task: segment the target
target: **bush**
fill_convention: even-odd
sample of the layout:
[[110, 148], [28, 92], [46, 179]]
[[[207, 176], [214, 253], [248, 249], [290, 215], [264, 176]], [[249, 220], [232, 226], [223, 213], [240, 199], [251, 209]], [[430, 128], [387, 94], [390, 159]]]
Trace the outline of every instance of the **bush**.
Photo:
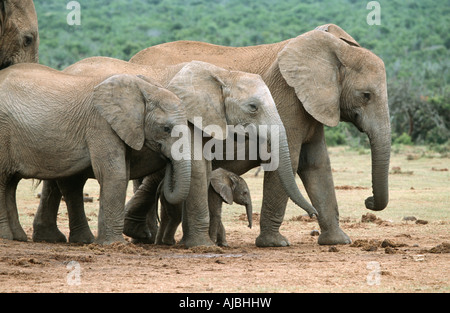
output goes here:
[[410, 136], [408, 134], [404, 133], [401, 134], [401, 135], [394, 139], [393, 137], [393, 144], [399, 144], [408, 145], [412, 145], [413, 143]]

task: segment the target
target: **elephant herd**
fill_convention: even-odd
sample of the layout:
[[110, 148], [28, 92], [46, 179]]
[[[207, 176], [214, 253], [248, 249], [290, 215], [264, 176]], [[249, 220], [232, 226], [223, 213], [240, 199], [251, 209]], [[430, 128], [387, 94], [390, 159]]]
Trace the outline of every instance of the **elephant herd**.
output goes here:
[[[264, 171], [263, 200], [260, 218], [260, 233], [256, 240], [257, 247], [286, 246], [290, 243], [279, 231], [289, 198], [311, 216], [317, 216], [321, 231], [317, 243], [326, 245], [347, 244], [352, 242], [339, 226], [339, 216], [330, 163], [324, 135], [324, 125], [332, 127], [343, 121], [352, 123], [369, 137], [371, 147], [373, 195], [366, 199], [365, 206], [371, 210], [383, 210], [388, 204], [388, 177], [391, 139], [385, 68], [383, 61], [335, 24], [327, 24], [293, 38], [278, 43], [247, 47], [226, 47], [201, 42], [181, 41], [166, 43], [144, 49], [127, 61], [104, 57], [93, 57], [81, 60], [61, 71], [37, 64], [39, 40], [37, 18], [32, 0], [0, 0], [0, 239], [28, 240], [19, 222], [15, 191], [20, 180], [32, 178], [43, 181], [40, 202], [33, 224], [33, 241], [62, 242], [68, 241], [56, 226], [57, 213], [62, 195], [66, 201], [69, 218], [69, 242], [108, 244], [124, 240], [123, 234], [132, 238], [133, 242], [175, 244], [174, 233], [181, 222], [183, 233], [182, 243], [187, 247], [203, 245], [227, 245], [221, 214], [222, 202], [245, 205], [250, 228], [252, 224], [252, 204], [248, 186], [240, 176], [253, 168], [275, 161], [276, 166]], [[91, 233], [84, 210], [83, 188], [88, 178], [94, 178], [100, 183], [100, 195], [97, 238]], [[300, 176], [311, 203], [300, 193], [294, 175]], [[130, 179], [134, 184], [134, 196], [126, 204], [126, 190]], [[262, 146], [266, 147], [270, 157], [265, 156]]]

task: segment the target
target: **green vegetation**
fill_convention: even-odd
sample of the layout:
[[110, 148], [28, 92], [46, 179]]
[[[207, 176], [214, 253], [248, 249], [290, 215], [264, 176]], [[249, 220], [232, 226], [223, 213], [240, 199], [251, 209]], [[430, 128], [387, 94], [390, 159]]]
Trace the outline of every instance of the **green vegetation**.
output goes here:
[[[108, 56], [127, 60], [139, 51], [149, 46], [176, 40], [199, 40], [223, 45], [242, 46], [276, 42], [295, 37], [320, 25], [334, 23], [340, 26], [350, 34], [363, 46], [371, 50], [382, 58], [386, 64], [393, 134], [393, 140], [404, 140], [404, 134], [408, 135], [412, 143], [426, 143], [441, 144], [447, 142], [450, 136], [450, 92], [449, 88], [450, 36], [450, 1], [416, 0], [391, 0], [379, 1], [381, 8], [381, 25], [368, 26], [366, 18], [371, 11], [366, 8], [368, 1], [352, 0], [196, 0], [79, 0], [81, 7], [81, 26], [68, 26], [66, 19], [69, 12], [65, 7], [70, 0], [35, 0], [39, 21], [41, 41], [40, 52], [41, 63], [61, 69], [83, 58], [96, 55]], [[327, 129], [330, 145], [348, 143], [359, 139], [357, 132], [344, 125], [331, 130]]]

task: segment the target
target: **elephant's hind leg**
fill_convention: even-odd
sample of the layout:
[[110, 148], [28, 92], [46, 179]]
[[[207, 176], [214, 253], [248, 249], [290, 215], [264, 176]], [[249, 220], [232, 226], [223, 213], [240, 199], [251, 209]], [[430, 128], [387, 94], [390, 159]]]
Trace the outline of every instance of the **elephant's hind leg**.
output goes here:
[[69, 243], [77, 243], [88, 244], [94, 242], [95, 238], [90, 229], [85, 213], [83, 197], [83, 189], [87, 179], [83, 174], [70, 179], [58, 180], [58, 185], [60, 190], [64, 196], [69, 216], [69, 226], [70, 230], [69, 239]]
[[21, 179], [15, 175], [8, 183], [6, 187], [6, 206], [8, 214], [10, 228], [12, 232], [14, 240], [23, 241], [27, 241], [27, 236], [21, 225], [20, 225], [16, 200], [16, 192], [18, 184]]
[[33, 234], [32, 238], [34, 242], [66, 242], [67, 240], [64, 234], [57, 228], [57, 215], [62, 195], [56, 182], [57, 181], [44, 181], [43, 184], [40, 201], [33, 223]]
[[0, 238], [11, 240], [13, 240], [13, 234], [10, 227], [8, 214], [6, 197], [7, 179], [3, 176], [4, 175], [0, 176]]

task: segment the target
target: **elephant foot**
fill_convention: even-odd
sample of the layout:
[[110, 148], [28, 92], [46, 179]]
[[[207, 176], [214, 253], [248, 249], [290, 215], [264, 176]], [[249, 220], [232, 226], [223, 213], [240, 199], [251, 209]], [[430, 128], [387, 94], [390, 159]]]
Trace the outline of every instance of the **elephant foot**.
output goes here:
[[79, 229], [75, 231], [70, 231], [69, 237], [69, 241], [70, 243], [89, 244], [94, 242], [95, 238], [90, 229], [88, 228], [82, 228], [84, 229]]
[[150, 244], [154, 243], [154, 237], [151, 233], [145, 220], [141, 222], [142, 221], [137, 221], [128, 219], [126, 218], [124, 222], [124, 226], [123, 233], [127, 236], [132, 238], [132, 242], [135, 243], [143, 243]]
[[335, 228], [335, 229], [322, 232], [319, 236], [318, 240], [318, 244], [321, 245], [338, 245], [351, 244], [351, 240], [348, 235], [346, 235], [339, 227]]
[[56, 225], [52, 227], [45, 227], [34, 225], [32, 240], [35, 242], [40, 242], [59, 243], [63, 243], [67, 242], [67, 240], [65, 236], [56, 226]]
[[229, 246], [227, 242], [228, 241], [218, 241], [217, 244], [217, 246], [222, 247], [227, 247]]
[[156, 240], [155, 244], [159, 245], [163, 245], [172, 246], [176, 244], [176, 243], [175, 239], [159, 239], [161, 240]]
[[14, 240], [20, 241], [24, 241], [24, 242], [28, 241], [28, 238], [24, 230], [20, 226], [16, 228], [14, 228], [12, 229], [13, 237]]
[[121, 234], [119, 235], [114, 235], [102, 237], [98, 237], [94, 242], [100, 245], [109, 245], [115, 243], [127, 243], [127, 242]]
[[13, 234], [9, 226], [9, 224], [5, 223], [4, 225], [0, 224], [0, 238], [9, 240], [13, 240], [14, 238]]
[[186, 248], [190, 248], [200, 246], [213, 246], [215, 245], [209, 237], [210, 236], [195, 236], [191, 235], [189, 236], [183, 236], [182, 243]]
[[264, 232], [266, 233], [261, 233], [257, 238], [255, 242], [256, 246], [259, 247], [283, 247], [290, 246], [290, 244], [286, 237], [282, 236], [279, 232]]

